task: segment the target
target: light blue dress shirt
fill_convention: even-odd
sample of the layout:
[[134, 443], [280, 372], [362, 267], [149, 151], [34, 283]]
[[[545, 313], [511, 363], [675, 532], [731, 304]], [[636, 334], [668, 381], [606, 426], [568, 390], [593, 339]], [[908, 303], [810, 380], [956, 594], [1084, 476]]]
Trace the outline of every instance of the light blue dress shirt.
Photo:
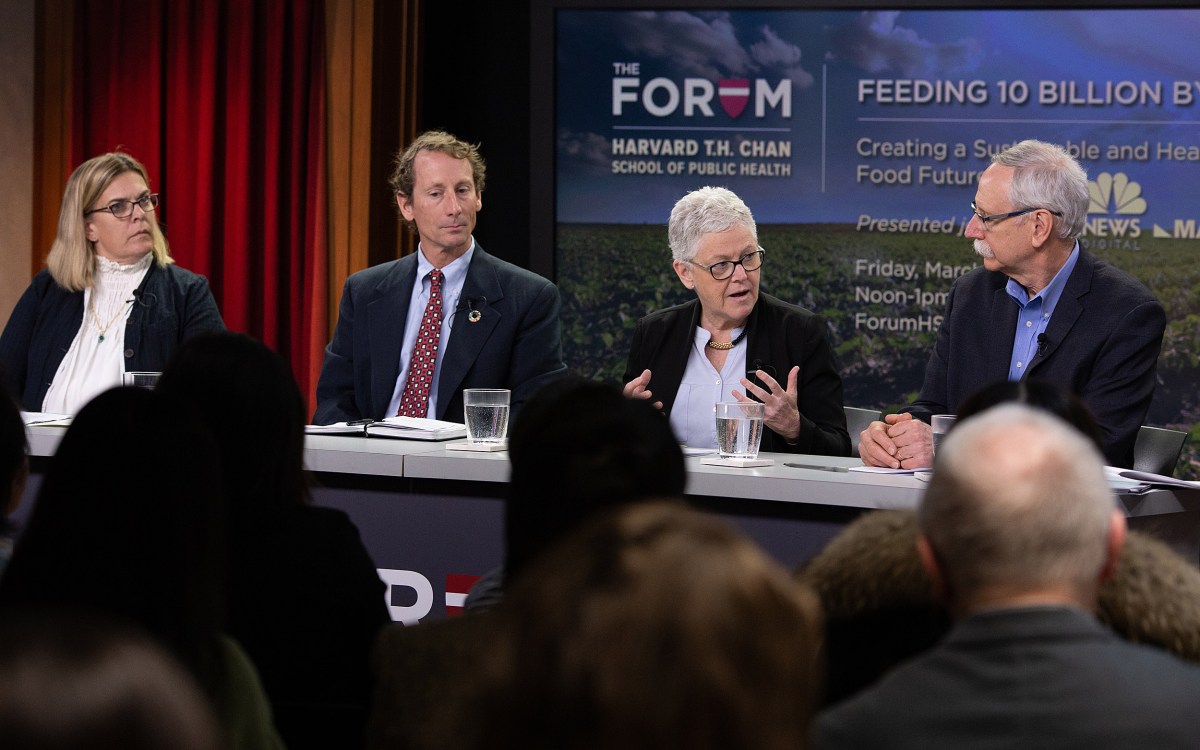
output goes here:
[[[425, 309], [429, 301], [431, 288], [430, 272], [435, 268], [426, 258], [422, 250], [418, 247], [418, 267], [406, 319], [399, 364], [399, 372], [387, 413], [394, 416], [398, 411]], [[441, 366], [458, 309], [458, 304], [476, 243], [472, 237], [471, 245], [466, 253], [441, 269], [443, 277], [441, 284], [442, 300], [442, 324], [427, 412], [427, 418], [436, 418], [436, 412]]]
[[1045, 332], [1064, 287], [1076, 264], [1079, 254], [1079, 246], [1077, 242], [1066, 262], [1046, 287], [1031, 299], [1027, 299], [1027, 292], [1023, 286], [1010, 278], [1006, 286], [1006, 291], [1020, 307], [1019, 311], [1008, 376], [1009, 381], [1020, 381], [1038, 350], [1038, 337]]
[[[732, 389], [744, 390], [740, 382], [747, 374], [746, 369], [748, 342], [744, 339], [729, 351], [721, 371], [715, 369], [704, 352], [712, 335], [703, 328], [697, 327], [692, 347], [670, 415], [669, 422], [678, 441], [692, 448], [717, 448], [715, 417], [715, 404], [720, 401], [733, 401]], [[730, 337], [736, 339], [743, 329], [735, 329]]]

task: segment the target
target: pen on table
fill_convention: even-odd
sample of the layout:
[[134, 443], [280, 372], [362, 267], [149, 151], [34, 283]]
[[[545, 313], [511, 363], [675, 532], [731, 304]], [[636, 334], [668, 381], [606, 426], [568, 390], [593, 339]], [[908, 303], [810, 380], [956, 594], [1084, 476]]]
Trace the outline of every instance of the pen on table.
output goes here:
[[806, 469], [818, 470], [834, 472], [843, 472], [848, 473], [848, 469], [843, 467], [839, 467], [793, 463], [785, 463], [784, 465], [788, 467]]

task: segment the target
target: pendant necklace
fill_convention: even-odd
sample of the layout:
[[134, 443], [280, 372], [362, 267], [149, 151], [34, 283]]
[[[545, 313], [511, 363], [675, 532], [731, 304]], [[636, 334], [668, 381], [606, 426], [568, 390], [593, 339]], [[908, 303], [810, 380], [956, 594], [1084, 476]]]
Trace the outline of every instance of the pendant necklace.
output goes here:
[[94, 303], [94, 295], [89, 301], [89, 308], [99, 334], [98, 339], [98, 343], [105, 341], [106, 335], [109, 329], [117, 319], [123, 316], [125, 312], [124, 306], [133, 300], [127, 301], [119, 307], [117, 312], [107, 323], [102, 325], [97, 313]]

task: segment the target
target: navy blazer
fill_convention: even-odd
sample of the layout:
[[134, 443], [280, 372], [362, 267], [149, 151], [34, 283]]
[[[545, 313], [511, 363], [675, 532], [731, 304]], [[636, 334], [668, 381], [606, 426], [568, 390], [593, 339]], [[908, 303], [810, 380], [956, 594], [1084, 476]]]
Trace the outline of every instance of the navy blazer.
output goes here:
[[[1042, 380], [1058, 384], [1080, 396], [1096, 419], [1102, 436], [1106, 461], [1113, 466], [1132, 467], [1135, 438], [1150, 406], [1156, 383], [1155, 371], [1166, 323], [1164, 308], [1144, 285], [1081, 248], [1077, 263], [1064, 288], [1045, 332], [1045, 344], [1025, 369], [1023, 379]], [[928, 362], [920, 398], [905, 410], [926, 421], [934, 413], [956, 413], [963, 400], [982, 388], [1007, 379], [1018, 316], [1018, 306], [1005, 290], [1008, 276], [977, 267], [953, 284], [935, 348]]]
[[[846, 428], [842, 388], [837, 361], [826, 334], [824, 320], [815, 313], [760, 292], [758, 300], [746, 323], [748, 371], [762, 369], [786, 387], [788, 373], [793, 366], [799, 365], [798, 394], [801, 428], [797, 444], [789, 445], [784, 438], [768, 429], [764, 431], [760, 447], [762, 451], [844, 456], [850, 454], [850, 440]], [[654, 401], [662, 401], [665, 414], [669, 415], [684, 374], [701, 312], [700, 300], [692, 301], [652, 313], [640, 320], [633, 336], [624, 381], [629, 382], [647, 368], [651, 370], [650, 390]]]
[[[462, 391], [466, 388], [509, 388], [514, 413], [542, 385], [565, 374], [561, 351], [559, 315], [561, 305], [557, 288], [547, 279], [488, 254], [476, 243], [439, 373], [436, 419], [464, 422]], [[328, 344], [316, 392], [318, 404], [312, 422], [323, 424], [367, 418], [384, 418], [399, 376], [402, 340], [419, 258], [415, 253], [353, 274], [346, 280], [339, 307], [339, 318], [332, 341]], [[468, 309], [480, 310], [481, 318], [472, 324], [465, 316]]]
[[1086, 612], [1072, 608], [1047, 606], [992, 610], [969, 616], [956, 625], [942, 643], [887, 674], [874, 686], [817, 716], [814, 745], [819, 750], [878, 748], [933, 750], [967, 748], [1088, 748], [1097, 750], [1200, 747], [1200, 723], [1193, 712], [1200, 703], [1200, 668], [1153, 647], [1123, 641]]
[[[78, 334], [84, 319], [83, 292], [71, 292], [58, 285], [44, 268], [35, 277], [18, 302], [0, 338], [0, 359], [9, 388], [27, 411], [40, 411], [47, 392], [65, 355]], [[134, 294], [136, 301], [126, 322], [124, 345], [125, 371], [162, 371], [177, 347], [187, 338], [201, 333], [225, 331], [224, 324], [205, 278], [173, 264], [162, 266], [153, 262]]]

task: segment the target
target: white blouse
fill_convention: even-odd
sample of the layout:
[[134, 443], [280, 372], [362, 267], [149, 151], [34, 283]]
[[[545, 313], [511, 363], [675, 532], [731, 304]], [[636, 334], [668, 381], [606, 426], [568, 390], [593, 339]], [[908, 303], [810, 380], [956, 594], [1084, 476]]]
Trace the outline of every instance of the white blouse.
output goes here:
[[134, 263], [123, 266], [113, 261], [97, 256], [94, 285], [84, 291], [84, 313], [81, 327], [59, 367], [43, 402], [42, 411], [59, 414], [75, 414], [90, 400], [103, 391], [121, 385], [124, 368], [124, 345], [126, 322], [134, 304], [133, 292], [142, 281], [154, 259], [151, 252]]

